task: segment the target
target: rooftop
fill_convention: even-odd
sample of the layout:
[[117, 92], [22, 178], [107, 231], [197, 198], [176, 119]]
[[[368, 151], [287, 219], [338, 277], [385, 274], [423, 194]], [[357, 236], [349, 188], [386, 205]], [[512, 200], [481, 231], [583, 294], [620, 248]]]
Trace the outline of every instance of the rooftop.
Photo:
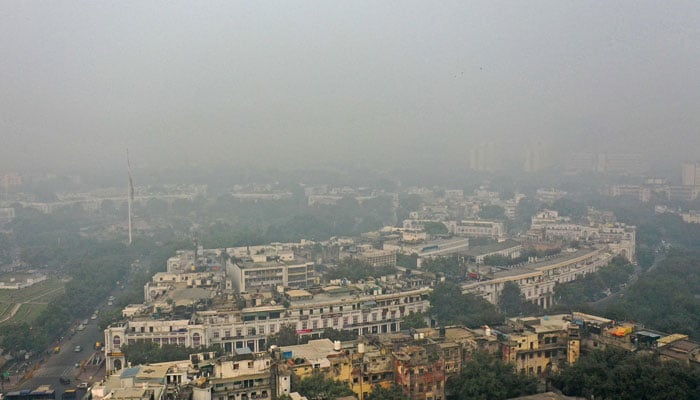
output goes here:
[[489, 244], [485, 245], [476, 246], [472, 247], [465, 251], [460, 252], [462, 255], [474, 257], [482, 255], [496, 252], [515, 247], [521, 245], [521, 243], [511, 239], [509, 239], [502, 242]]

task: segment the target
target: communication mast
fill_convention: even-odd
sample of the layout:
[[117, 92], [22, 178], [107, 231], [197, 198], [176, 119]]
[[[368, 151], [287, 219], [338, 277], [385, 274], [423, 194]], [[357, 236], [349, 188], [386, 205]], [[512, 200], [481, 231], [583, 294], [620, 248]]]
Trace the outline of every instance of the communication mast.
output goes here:
[[129, 184], [128, 186], [127, 209], [128, 207], [128, 245], [132, 244], [132, 205], [134, 197], [134, 190], [132, 177], [131, 172], [130, 162], [128, 149], [127, 147], [126, 153], [127, 157], [128, 177]]

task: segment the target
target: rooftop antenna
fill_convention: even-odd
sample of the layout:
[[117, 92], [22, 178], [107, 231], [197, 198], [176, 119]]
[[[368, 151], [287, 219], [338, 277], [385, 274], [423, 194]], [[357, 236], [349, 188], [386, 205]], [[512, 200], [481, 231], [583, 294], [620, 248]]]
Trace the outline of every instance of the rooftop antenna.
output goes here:
[[127, 202], [128, 210], [128, 244], [131, 245], [132, 243], [132, 205], [134, 197], [134, 190], [129, 156], [128, 147], [126, 150], [128, 173], [128, 178], [129, 182]]

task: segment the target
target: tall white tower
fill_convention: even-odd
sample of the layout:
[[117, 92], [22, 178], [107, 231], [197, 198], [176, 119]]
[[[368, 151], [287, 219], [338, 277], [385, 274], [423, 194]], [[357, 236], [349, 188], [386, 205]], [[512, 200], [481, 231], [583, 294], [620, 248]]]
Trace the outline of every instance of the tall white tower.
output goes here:
[[128, 178], [128, 195], [127, 199], [128, 217], [128, 244], [132, 244], [132, 206], [134, 195], [134, 190], [129, 157], [128, 148], [127, 149], [127, 156]]

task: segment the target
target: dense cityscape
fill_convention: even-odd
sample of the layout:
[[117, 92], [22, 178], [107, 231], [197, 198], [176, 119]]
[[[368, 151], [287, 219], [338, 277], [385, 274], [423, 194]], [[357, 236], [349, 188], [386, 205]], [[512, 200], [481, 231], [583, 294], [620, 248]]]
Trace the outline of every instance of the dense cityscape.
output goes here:
[[[633, 155], [625, 155], [612, 172], [569, 166], [556, 185], [540, 187], [532, 180], [512, 181], [497, 171], [473, 169], [472, 175], [483, 179], [472, 186], [408, 186], [388, 178], [358, 186], [320, 182], [288, 184], [243, 181], [211, 191], [207, 182], [96, 188], [74, 176], [4, 174], [2, 215], [3, 297], [2, 339], [6, 396], [20, 396], [21, 389], [59, 391], [65, 397], [168, 399], [341, 398], [373, 399], [524, 398], [529, 395], [622, 398], [639, 398], [645, 387], [639, 375], [623, 385], [615, 370], [636, 367], [654, 374], [670, 374], [662, 385], [677, 398], [695, 398], [700, 357], [697, 267], [700, 257], [694, 249], [700, 242], [699, 206], [700, 163], [682, 163], [676, 177], [654, 177]], [[600, 382], [586, 383], [581, 377], [585, 368], [601, 368]], [[34, 188], [59, 188], [75, 188], [48, 194]], [[589, 184], [592, 174], [601, 184], [591, 192]]]
[[699, 0], [538, 1], [304, 0], [190, 0], [50, 1], [0, 0], [0, 400], [700, 400], [700, 22]]

